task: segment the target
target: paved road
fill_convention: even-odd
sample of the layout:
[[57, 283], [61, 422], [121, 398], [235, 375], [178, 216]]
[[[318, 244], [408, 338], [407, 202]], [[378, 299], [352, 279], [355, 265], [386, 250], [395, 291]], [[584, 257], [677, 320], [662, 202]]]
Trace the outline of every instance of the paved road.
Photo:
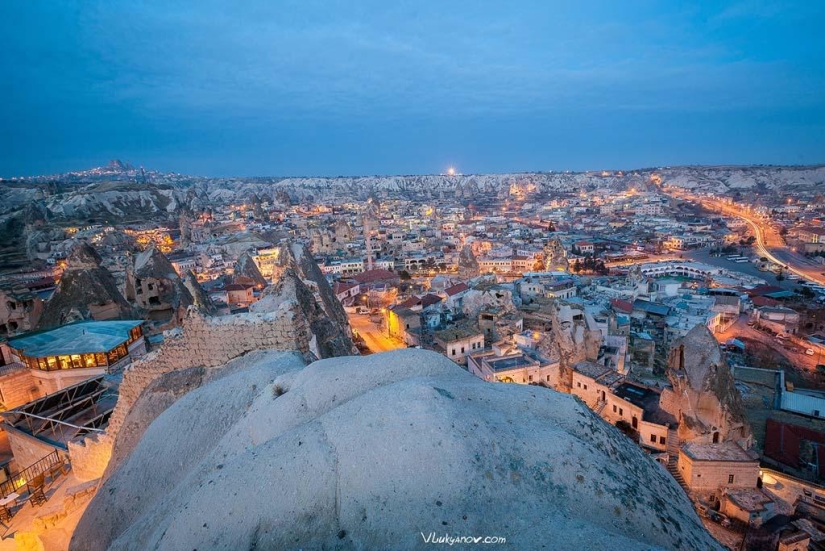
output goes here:
[[405, 347], [404, 344], [398, 340], [387, 337], [381, 330], [378, 324], [370, 321], [370, 316], [362, 314], [348, 314], [348, 318], [351, 326], [364, 340], [368, 348], [374, 353], [382, 352]]
[[804, 278], [825, 285], [825, 266], [816, 264], [803, 256], [796, 253], [787, 246], [780, 235], [772, 228], [770, 224], [748, 209], [744, 209], [716, 200], [693, 197], [706, 208], [732, 216], [739, 217], [748, 223], [754, 232], [756, 239], [755, 245], [760, 255], [766, 257], [776, 264], [787, 266], [787, 270]]
[[748, 325], [748, 315], [742, 314], [735, 324], [723, 332], [714, 334], [720, 343], [724, 343], [730, 338], [743, 338], [759, 342], [763, 344], [784, 358], [799, 371], [806, 371], [809, 375], [815, 372], [815, 365], [821, 361], [819, 355], [809, 356], [804, 353], [806, 349], [787, 340], [779, 339]]

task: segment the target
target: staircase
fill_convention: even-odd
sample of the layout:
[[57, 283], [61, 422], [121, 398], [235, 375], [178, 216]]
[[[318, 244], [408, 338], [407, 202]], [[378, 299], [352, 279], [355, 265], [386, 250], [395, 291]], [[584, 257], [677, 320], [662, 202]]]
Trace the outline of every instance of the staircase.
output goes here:
[[689, 490], [685, 481], [678, 469], [678, 457], [680, 446], [680, 441], [676, 430], [672, 429], [669, 429], [667, 438], [668, 470], [674, 478], [677, 481], [687, 494], [689, 494]]
[[600, 400], [599, 400], [593, 409], [594, 413], [595, 413], [600, 416], [602, 411], [606, 405], [606, 401]]

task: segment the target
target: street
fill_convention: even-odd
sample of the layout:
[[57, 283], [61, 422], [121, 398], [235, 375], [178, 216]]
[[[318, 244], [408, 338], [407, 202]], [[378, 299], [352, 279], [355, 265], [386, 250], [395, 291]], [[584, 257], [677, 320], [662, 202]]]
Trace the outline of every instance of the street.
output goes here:
[[746, 221], [753, 229], [756, 240], [755, 247], [760, 255], [779, 265], [786, 266], [788, 271], [806, 279], [821, 284], [825, 284], [825, 266], [813, 262], [789, 249], [780, 235], [770, 224], [748, 209], [741, 209], [725, 203], [704, 198], [690, 197], [710, 210], [720, 211], [725, 214], [738, 217]]
[[381, 331], [378, 323], [371, 321], [369, 315], [361, 314], [348, 314], [348, 318], [353, 331], [362, 337], [370, 351], [374, 353], [387, 351], [406, 347], [400, 340], [391, 338]]
[[[724, 343], [731, 338], [737, 338], [744, 341], [746, 346], [750, 343], [760, 343], [789, 362], [800, 374], [804, 374], [809, 379], [816, 376], [816, 364], [821, 361], [818, 355], [812, 356], [805, 354], [805, 349], [800, 346], [786, 340], [779, 339], [752, 326], [747, 325], [749, 318], [744, 314], [729, 328], [723, 332], [714, 334], [718, 341]], [[749, 354], [755, 351], [745, 349]]]

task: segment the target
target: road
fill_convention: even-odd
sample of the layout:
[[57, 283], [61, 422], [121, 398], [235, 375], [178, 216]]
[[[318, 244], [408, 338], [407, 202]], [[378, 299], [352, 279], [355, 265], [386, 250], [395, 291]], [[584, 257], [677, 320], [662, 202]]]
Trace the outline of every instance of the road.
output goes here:
[[[813, 377], [816, 372], [816, 364], [822, 362], [818, 355], [810, 356], [805, 353], [805, 348], [790, 341], [779, 339], [754, 327], [747, 325], [749, 319], [747, 315], [743, 314], [736, 323], [725, 331], [715, 334], [718, 341], [724, 343], [731, 338], [737, 338], [760, 343], [769, 348], [776, 354], [784, 358], [800, 373], [804, 373], [808, 378]], [[799, 382], [795, 376], [793, 382]]]
[[363, 314], [348, 314], [348, 318], [351, 326], [364, 340], [371, 352], [375, 353], [387, 351], [405, 347], [405, 345], [399, 340], [391, 338], [381, 331], [378, 323], [370, 321], [370, 316]]
[[743, 209], [717, 200], [688, 196], [710, 210], [720, 212], [729, 216], [736, 216], [747, 222], [752, 229], [756, 238], [755, 246], [760, 255], [779, 265], [786, 266], [788, 271], [806, 279], [825, 285], [824, 266], [816, 264], [788, 248], [781, 236], [764, 220], [748, 209]]

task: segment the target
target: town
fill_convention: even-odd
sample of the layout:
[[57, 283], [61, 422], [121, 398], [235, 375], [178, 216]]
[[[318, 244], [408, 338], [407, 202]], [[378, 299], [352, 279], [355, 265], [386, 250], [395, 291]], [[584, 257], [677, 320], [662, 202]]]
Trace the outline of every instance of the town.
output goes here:
[[[632, 442], [679, 483], [713, 536], [730, 548], [765, 540], [781, 551], [825, 546], [825, 203], [821, 194], [822, 168], [786, 169], [781, 175], [795, 185], [763, 186], [764, 168], [703, 169], [704, 186], [695, 169], [669, 168], [614, 172], [465, 176], [454, 172], [384, 185], [379, 178], [355, 190], [349, 181], [235, 181], [199, 181], [135, 169], [118, 161], [99, 169], [44, 179], [12, 180], [6, 205], [4, 271], [0, 279], [0, 392], [5, 443], [0, 471], [3, 492], [2, 521], [19, 533], [48, 533], [90, 498], [110, 459], [100, 435], [125, 422], [117, 408], [138, 399], [131, 387], [142, 368], [164, 357], [170, 369], [196, 364], [172, 354], [196, 329], [210, 335], [199, 347], [242, 338], [232, 331], [288, 304], [286, 286], [304, 311], [319, 310], [306, 322], [318, 339], [295, 345], [316, 359], [347, 354], [373, 355], [404, 347], [435, 351], [489, 384], [535, 385], [574, 396]], [[721, 172], [731, 181], [753, 178], [753, 189], [719, 186]], [[284, 332], [260, 337], [259, 347], [291, 338]], [[222, 349], [213, 366], [235, 357]], [[166, 209], [146, 206], [163, 197]], [[15, 499], [33, 505], [15, 510]]]

